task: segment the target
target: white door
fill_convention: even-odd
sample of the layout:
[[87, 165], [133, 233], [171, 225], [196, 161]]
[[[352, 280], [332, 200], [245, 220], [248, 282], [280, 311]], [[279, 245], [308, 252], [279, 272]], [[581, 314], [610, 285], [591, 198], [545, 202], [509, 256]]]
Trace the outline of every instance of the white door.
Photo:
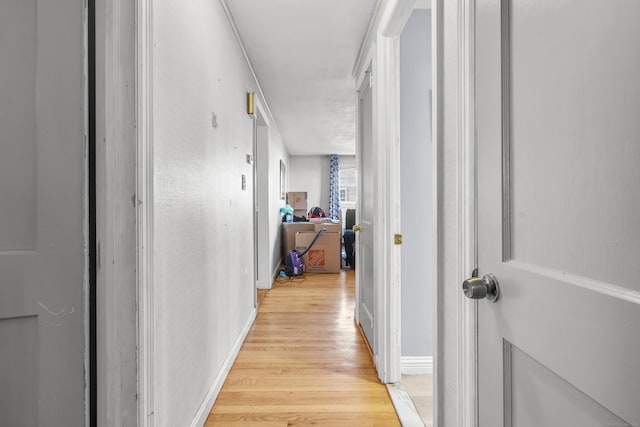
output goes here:
[[83, 0], [40, 1], [36, 0], [5, 0], [0, 3], [0, 169], [0, 425], [10, 427], [45, 426], [81, 426], [85, 424], [86, 345], [85, 341], [86, 267], [85, 208], [86, 204], [85, 87], [85, 9]]
[[640, 0], [546, 0], [536, 1], [480, 0], [476, 6], [476, 106], [478, 165], [478, 274], [494, 273], [502, 292], [497, 302], [478, 300], [479, 427], [608, 426], [640, 425], [640, 180]]
[[360, 187], [358, 193], [359, 206], [357, 212], [359, 219], [360, 232], [356, 236], [356, 268], [357, 282], [359, 286], [358, 293], [358, 319], [371, 349], [376, 354], [374, 328], [374, 311], [375, 303], [373, 263], [374, 255], [373, 217], [374, 203], [373, 185], [374, 181], [373, 170], [374, 161], [373, 154], [373, 107], [372, 90], [369, 76], [372, 76], [370, 67], [359, 92], [359, 135]]
[[256, 110], [256, 115], [254, 129], [254, 158], [253, 171], [254, 177], [253, 182], [254, 194], [255, 230], [254, 234], [255, 238], [254, 246], [255, 262], [255, 283], [257, 288], [270, 288], [272, 280], [269, 243], [269, 216], [267, 213], [269, 210], [269, 172], [268, 168], [269, 158], [269, 153], [268, 149], [269, 141], [269, 129], [260, 110]]

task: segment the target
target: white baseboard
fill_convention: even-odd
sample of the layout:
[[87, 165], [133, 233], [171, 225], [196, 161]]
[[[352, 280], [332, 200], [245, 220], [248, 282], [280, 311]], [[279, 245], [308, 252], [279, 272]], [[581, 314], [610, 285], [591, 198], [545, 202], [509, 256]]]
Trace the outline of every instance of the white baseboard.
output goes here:
[[220, 370], [196, 414], [195, 418], [191, 424], [191, 427], [203, 427], [213, 406], [237, 356], [244, 341], [251, 328], [256, 317], [256, 310], [254, 307], [244, 327], [234, 343], [233, 347], [227, 356]]
[[401, 357], [401, 374], [406, 375], [412, 375], [433, 374], [433, 357]]
[[283, 260], [281, 256], [280, 260], [275, 266], [272, 272], [272, 277], [274, 281], [279, 275], [281, 268], [281, 266], [284, 260]]

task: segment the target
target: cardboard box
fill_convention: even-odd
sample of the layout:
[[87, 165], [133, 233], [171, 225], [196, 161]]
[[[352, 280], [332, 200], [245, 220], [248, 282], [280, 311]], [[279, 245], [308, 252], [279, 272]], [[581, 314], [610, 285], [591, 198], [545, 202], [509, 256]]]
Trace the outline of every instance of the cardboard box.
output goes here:
[[[305, 272], [324, 273], [339, 273], [341, 269], [341, 237], [340, 233], [332, 232], [327, 231], [320, 236], [313, 246], [303, 258], [305, 266]], [[316, 235], [316, 232], [303, 231], [296, 234], [295, 245], [296, 250], [301, 253], [305, 251]]]
[[299, 217], [304, 217], [306, 218], [308, 214], [308, 211], [305, 209], [297, 209], [299, 210], [294, 210], [293, 215]]
[[305, 211], [305, 217], [308, 211], [307, 200], [307, 192], [287, 192], [286, 203], [292, 207], [294, 211], [298, 210], [301, 211]]
[[328, 232], [332, 232], [342, 234], [342, 225], [339, 223], [314, 223], [314, 231], [317, 232], [322, 228], [326, 228]]
[[296, 233], [304, 231], [314, 232], [314, 224], [306, 222], [298, 222], [296, 223], [282, 223], [281, 227], [282, 229], [282, 256], [284, 257], [291, 250], [295, 250], [295, 241]]

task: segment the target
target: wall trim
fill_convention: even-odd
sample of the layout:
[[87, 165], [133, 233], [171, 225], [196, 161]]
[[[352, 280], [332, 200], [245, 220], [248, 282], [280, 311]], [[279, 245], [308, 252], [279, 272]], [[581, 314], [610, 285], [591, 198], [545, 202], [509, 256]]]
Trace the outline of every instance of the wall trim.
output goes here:
[[242, 345], [252, 327], [257, 315], [257, 309], [253, 308], [242, 330], [236, 339], [221, 368], [209, 389], [192, 422], [190, 427], [200, 427], [204, 426], [214, 404], [229, 373], [238, 355]]
[[410, 356], [402, 356], [401, 359], [401, 375], [414, 375], [433, 374], [433, 357], [429, 356], [412, 357]]
[[444, 87], [444, 27], [443, 0], [433, 0], [432, 5], [432, 210], [432, 225], [433, 229], [432, 252], [434, 257], [432, 267], [433, 299], [435, 306], [432, 317], [433, 325], [433, 362], [435, 368], [433, 374], [433, 421], [435, 425], [443, 424], [441, 416], [444, 412], [441, 407], [445, 390], [441, 368], [438, 361], [444, 346], [444, 322], [439, 321], [440, 307], [444, 306], [444, 292], [440, 289], [439, 280], [444, 269], [440, 265], [444, 265], [444, 257], [440, 252], [441, 248], [440, 241], [441, 237], [444, 233], [444, 225], [441, 225], [439, 213], [440, 205], [443, 201], [439, 194], [439, 189], [443, 180], [443, 165], [439, 159], [444, 147], [444, 103], [443, 99]]
[[[371, 51], [370, 47], [375, 42], [378, 23], [380, 21], [382, 9], [383, 0], [377, 0], [370, 20], [366, 31], [360, 44], [357, 56], [352, 71], [352, 76], [357, 80], [359, 75], [365, 71], [371, 61], [370, 51]], [[360, 84], [357, 84], [356, 88], [360, 88]]]
[[400, 35], [416, 5], [416, 0], [389, 0], [389, 4], [382, 15], [379, 26], [381, 35], [388, 37], [395, 37]]
[[[279, 262], [275, 266], [272, 271], [272, 282], [276, 280], [276, 279], [279, 275], [281, 268], [282, 263], [283, 265], [283, 261], [282, 257], [279, 257]], [[271, 283], [268, 288], [269, 289], [271, 289], [272, 285], [272, 283]]]

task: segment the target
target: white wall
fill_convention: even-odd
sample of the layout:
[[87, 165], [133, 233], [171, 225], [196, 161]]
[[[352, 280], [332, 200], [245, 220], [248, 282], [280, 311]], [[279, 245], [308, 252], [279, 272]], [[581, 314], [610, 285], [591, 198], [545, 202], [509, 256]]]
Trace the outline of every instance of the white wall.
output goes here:
[[329, 156], [291, 156], [288, 171], [289, 180], [288, 191], [306, 191], [308, 194], [308, 208], [319, 206], [328, 214], [329, 206], [329, 181], [330, 165]]
[[418, 9], [413, 11], [400, 37], [400, 88], [401, 214], [403, 240], [402, 249], [402, 267], [401, 298], [402, 302], [401, 327], [402, 338], [401, 353], [402, 357], [431, 357], [433, 353], [432, 339], [433, 321], [432, 274], [433, 244], [432, 185], [431, 104], [431, 9]]
[[[187, 426], [191, 424], [209, 392], [216, 386], [216, 379], [232, 348], [254, 311], [254, 286], [251, 262], [253, 255], [253, 226], [252, 167], [245, 158], [253, 149], [253, 122], [246, 112], [246, 93], [258, 91], [220, 3], [216, 1], [187, 0], [180, 2], [155, 2], [153, 8], [154, 49], [153, 54], [154, 236], [155, 368], [155, 425], [160, 426]], [[277, 157], [286, 157], [275, 124], [271, 119], [270, 163]], [[247, 175], [247, 190], [241, 190], [241, 174]], [[217, 115], [218, 129], [212, 127], [212, 112]], [[272, 192], [275, 184], [269, 183]]]

